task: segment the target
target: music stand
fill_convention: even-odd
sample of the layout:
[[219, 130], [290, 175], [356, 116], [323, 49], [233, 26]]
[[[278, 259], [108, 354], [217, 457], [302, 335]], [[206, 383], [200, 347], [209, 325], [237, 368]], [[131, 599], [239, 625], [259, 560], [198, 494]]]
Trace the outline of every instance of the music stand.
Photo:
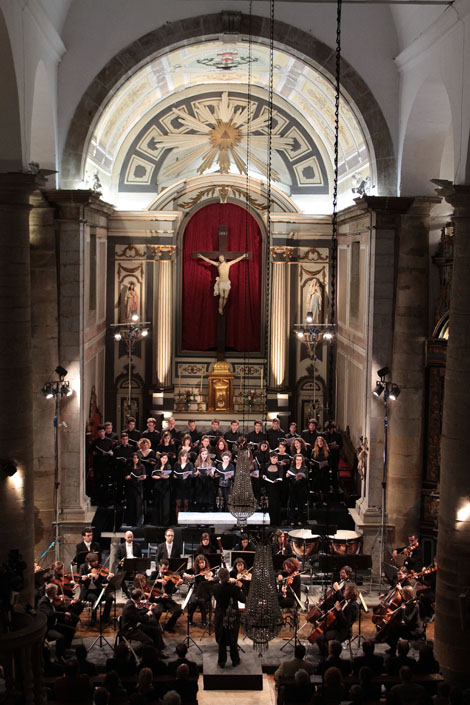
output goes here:
[[145, 573], [146, 570], [150, 568], [150, 564], [151, 562], [149, 558], [125, 558], [123, 562], [123, 568], [125, 573]]
[[211, 569], [215, 568], [220, 567], [221, 563], [221, 557], [219, 553], [213, 553], [209, 554], [205, 554], [204, 556], [207, 560]]
[[284, 561], [289, 557], [281, 554], [276, 554], [272, 557], [273, 559], [273, 566], [275, 571], [280, 571], [282, 570]]
[[95, 612], [95, 610], [99, 608], [99, 634], [92, 643], [87, 652], [90, 653], [94, 646], [98, 643], [100, 649], [104, 647], [103, 641], [112, 649], [113, 647], [103, 634], [102, 611], [102, 606], [103, 598], [107, 589], [107, 586], [103, 587], [96, 600], [92, 607], [92, 611]]
[[122, 571], [115, 575], [110, 579], [105, 587], [104, 598], [113, 591], [113, 623], [115, 627], [117, 622], [116, 605], [116, 592], [122, 588], [123, 583], [126, 576], [126, 572]]
[[[188, 649], [193, 645], [202, 653], [202, 650], [192, 637], [190, 635], [190, 624], [189, 609], [186, 616], [186, 631], [185, 642]], [[193, 583], [190, 587], [184, 601], [181, 606], [183, 613], [187, 606], [194, 590], [195, 584]]]
[[239, 558], [243, 559], [247, 567], [248, 568], [252, 568], [254, 563], [255, 551], [229, 551], [229, 558], [231, 568], [235, 565], [237, 559]]
[[321, 572], [333, 573], [340, 570], [344, 565], [348, 565], [352, 568], [353, 572], [360, 570], [369, 570], [372, 564], [372, 557], [368, 554], [344, 554], [336, 555], [319, 555], [319, 568]]
[[175, 572], [179, 573], [181, 570], [186, 571], [187, 569], [188, 557], [176, 557], [178, 558], [173, 557], [173, 558], [168, 559], [169, 563], [169, 569], [171, 572]]

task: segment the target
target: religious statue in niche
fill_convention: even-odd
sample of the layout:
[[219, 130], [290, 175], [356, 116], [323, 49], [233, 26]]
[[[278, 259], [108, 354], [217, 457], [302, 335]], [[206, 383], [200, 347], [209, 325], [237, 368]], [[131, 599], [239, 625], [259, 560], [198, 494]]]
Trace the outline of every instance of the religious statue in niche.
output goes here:
[[308, 291], [306, 301], [306, 312], [312, 314], [312, 323], [321, 323], [322, 297], [322, 289], [318, 279], [313, 277]]
[[245, 253], [231, 261], [226, 261], [224, 255], [219, 255], [218, 261], [211, 260], [198, 252], [197, 257], [216, 267], [218, 271], [218, 275], [215, 280], [214, 289], [214, 296], [219, 296], [219, 300], [218, 311], [220, 315], [223, 315], [224, 308], [231, 288], [231, 283], [229, 277], [229, 270], [232, 265], [244, 259], [248, 259], [248, 253]]
[[134, 314], [139, 316], [139, 297], [138, 284], [132, 280], [127, 283], [127, 286], [124, 282], [121, 286], [121, 292], [119, 298], [120, 323], [126, 323], [131, 321]]

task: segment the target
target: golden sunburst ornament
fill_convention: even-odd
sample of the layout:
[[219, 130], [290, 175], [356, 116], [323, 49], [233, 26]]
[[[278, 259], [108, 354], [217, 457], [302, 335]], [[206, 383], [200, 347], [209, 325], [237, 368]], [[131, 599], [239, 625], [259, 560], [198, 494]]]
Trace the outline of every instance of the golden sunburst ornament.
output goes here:
[[[200, 162], [197, 171], [200, 175], [211, 169], [215, 160], [222, 174], [229, 174], [232, 162], [240, 174], [247, 174], [248, 142], [248, 133], [250, 141], [250, 164], [267, 177], [266, 157], [261, 159], [255, 152], [266, 154], [268, 142], [268, 131], [269, 115], [266, 113], [253, 118], [257, 105], [240, 106], [240, 99], [229, 99], [228, 92], [222, 92], [220, 99], [215, 99], [211, 104], [212, 111], [205, 102], [195, 103], [193, 107], [195, 116], [190, 115], [182, 109], [173, 108], [172, 115], [178, 118], [181, 131], [154, 137], [155, 142], [162, 147], [171, 148], [176, 160], [164, 169], [163, 177], [174, 177], [192, 166], [194, 162]], [[292, 138], [272, 135], [271, 142], [273, 150], [292, 147], [293, 142]], [[274, 180], [279, 180], [279, 174], [271, 168], [271, 175]]]

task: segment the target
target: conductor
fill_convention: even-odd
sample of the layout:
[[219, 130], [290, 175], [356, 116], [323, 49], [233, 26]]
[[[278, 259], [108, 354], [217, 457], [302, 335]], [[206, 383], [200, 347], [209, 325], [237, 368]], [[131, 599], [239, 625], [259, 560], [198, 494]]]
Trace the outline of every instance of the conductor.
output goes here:
[[232, 665], [235, 667], [240, 664], [240, 659], [237, 645], [240, 622], [240, 614], [238, 606], [238, 602], [245, 603], [245, 595], [241, 587], [241, 582], [231, 583], [229, 581], [230, 574], [226, 568], [221, 568], [218, 572], [219, 583], [214, 586], [213, 593], [216, 601], [215, 618], [215, 635], [218, 646], [218, 665], [224, 669], [227, 658], [227, 646], [229, 646]]

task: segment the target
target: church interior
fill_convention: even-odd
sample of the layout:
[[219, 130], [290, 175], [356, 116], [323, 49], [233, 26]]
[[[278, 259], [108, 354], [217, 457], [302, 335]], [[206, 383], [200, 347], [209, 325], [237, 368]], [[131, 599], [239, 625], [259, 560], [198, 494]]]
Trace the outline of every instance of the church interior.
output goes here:
[[[0, 0], [0, 236], [2, 240], [0, 378], [2, 421], [0, 432], [0, 703], [44, 703], [54, 689], [43, 658], [60, 666], [78, 644], [109, 659], [115, 641], [133, 642], [123, 625], [138, 573], [160, 581], [162, 556], [185, 586], [174, 599], [160, 595], [148, 612], [166, 612], [168, 635], [151, 615], [154, 644], [185, 642], [200, 671], [198, 696], [144, 702], [211, 704], [223, 694], [246, 703], [304, 702], [279, 690], [275, 670], [303, 643], [317, 672], [310, 684], [321, 701], [323, 651], [306, 638], [326, 617], [326, 588], [345, 578], [336, 596], [336, 633], [324, 642], [342, 641], [344, 658], [357, 657], [365, 638], [394, 653], [396, 641], [379, 637], [375, 611], [399, 584], [399, 634], [419, 652], [420, 642], [431, 644], [440, 668], [424, 682], [429, 698], [442, 683], [468, 695], [470, 651], [470, 438], [464, 426], [470, 395], [470, 0], [461, 0], [143, 0]], [[209, 599], [208, 634], [197, 581], [197, 548], [205, 531], [211, 536], [206, 569], [235, 568], [232, 586], [246, 595], [239, 636], [241, 671], [220, 670], [222, 622], [217, 622], [223, 575]], [[73, 638], [39, 608], [59, 563], [74, 586], [68, 597], [78, 609]], [[346, 633], [338, 629], [351, 599], [357, 611]], [[104, 595], [92, 592], [85, 566], [98, 572]], [[383, 687], [373, 702], [391, 702], [386, 687], [399, 684], [398, 670]], [[240, 574], [235, 564], [244, 534], [250, 542]], [[419, 639], [402, 615], [419, 610]], [[99, 702], [100, 676], [83, 702]], [[192, 624], [191, 605], [200, 607], [203, 626]], [[167, 530], [173, 532], [176, 554], [168, 547]], [[86, 556], [98, 554], [98, 569]]]

